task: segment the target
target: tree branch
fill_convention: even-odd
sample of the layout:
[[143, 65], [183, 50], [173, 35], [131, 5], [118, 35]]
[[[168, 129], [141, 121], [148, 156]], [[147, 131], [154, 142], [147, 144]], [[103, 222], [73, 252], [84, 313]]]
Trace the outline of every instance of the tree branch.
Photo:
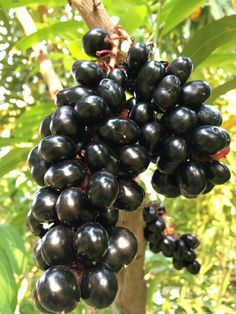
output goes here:
[[[49, 89], [50, 94], [53, 99], [59, 90], [63, 89], [60, 79], [56, 73], [54, 69], [53, 65], [50, 59], [49, 58], [46, 47], [43, 43], [39, 43], [33, 47], [33, 50], [36, 56], [38, 64], [39, 64], [40, 72]], [[31, 16], [25, 7], [23, 7], [15, 9], [16, 16], [19, 22], [22, 26], [27, 36], [32, 34], [37, 31], [37, 29], [33, 20]]]
[[[138, 251], [136, 259], [118, 275], [119, 289], [116, 302], [121, 309], [123, 314], [146, 314], [146, 287], [144, 279], [144, 272], [143, 268], [144, 264], [144, 258], [146, 246], [146, 242], [143, 236], [144, 221], [143, 220], [142, 210], [138, 210], [130, 213], [124, 211], [120, 211], [120, 218], [119, 225], [127, 228], [133, 231], [138, 241]], [[71, 0], [71, 4], [77, 8], [89, 29], [97, 27], [101, 27], [111, 33], [114, 32], [114, 26], [107, 12], [102, 3], [95, 3], [95, 0]], [[128, 37], [129, 42], [131, 42]]]

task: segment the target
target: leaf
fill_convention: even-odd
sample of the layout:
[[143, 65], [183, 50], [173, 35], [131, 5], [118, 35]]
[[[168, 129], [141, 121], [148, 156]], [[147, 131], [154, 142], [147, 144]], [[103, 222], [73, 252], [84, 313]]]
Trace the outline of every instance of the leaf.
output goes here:
[[233, 16], [228, 16], [221, 19], [213, 22], [200, 29], [193, 37], [191, 37], [184, 47], [182, 54], [188, 56], [192, 59], [194, 66], [196, 67], [208, 57], [215, 49], [229, 41], [235, 38], [236, 26], [236, 15], [231, 15]]
[[209, 103], [213, 103], [216, 99], [222, 95], [223, 95], [229, 91], [233, 89], [236, 89], [236, 78], [231, 79], [233, 80], [228, 81], [224, 84], [213, 89], [210, 98], [208, 100]]
[[1, 0], [0, 7], [7, 9], [15, 8], [25, 6], [39, 5], [56, 6], [65, 6], [66, 2], [63, 0]]
[[210, 55], [198, 66], [205, 67], [221, 67], [221, 68], [225, 65], [231, 64], [235, 62], [236, 62], [236, 55], [232, 53], [215, 53]]
[[122, 13], [120, 16], [120, 22], [122, 26], [126, 29], [128, 33], [132, 34], [135, 30], [137, 28], [141, 26], [145, 20], [147, 13], [147, 6], [145, 5], [141, 5], [137, 6], [126, 6], [126, 10], [122, 12]]
[[163, 6], [163, 10], [161, 14], [160, 20], [160, 24], [163, 25], [163, 30], [162, 28], [161, 34], [164, 35], [167, 33], [183, 21], [197, 8], [198, 8], [207, 2], [206, 0], [197, 0], [185, 1], [183, 6], [183, 0], [175, 0], [173, 1], [166, 1], [164, 5]]
[[22, 239], [20, 235], [14, 228], [9, 225], [1, 224], [0, 227], [0, 247], [5, 253], [9, 260], [9, 262], [14, 272], [15, 273], [19, 275], [23, 272], [25, 271], [26, 263], [26, 258], [23, 240]]
[[6, 174], [10, 171], [16, 169], [19, 164], [24, 161], [25, 161], [28, 155], [30, 149], [29, 147], [25, 147], [21, 148], [20, 147], [16, 147], [16, 148], [11, 149], [7, 154], [2, 157], [1, 156], [0, 167], [0, 176], [2, 176]]
[[15, 45], [16, 49], [25, 51], [29, 48], [42, 41], [42, 40], [55, 39], [55, 36], [60, 36], [64, 39], [70, 40], [74, 40], [78, 38], [78, 28], [81, 27], [81, 22], [80, 22], [73, 20], [69, 20], [71, 21], [62, 22], [58, 22], [43, 28], [32, 34], [28, 36], [21, 38]]

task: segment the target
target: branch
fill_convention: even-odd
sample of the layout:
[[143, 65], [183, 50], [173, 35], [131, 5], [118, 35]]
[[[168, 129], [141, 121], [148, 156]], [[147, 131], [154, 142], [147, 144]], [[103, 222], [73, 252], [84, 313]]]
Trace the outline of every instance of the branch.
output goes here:
[[[119, 283], [119, 290], [116, 301], [124, 314], [146, 314], [146, 287], [143, 276], [144, 274], [143, 268], [144, 264], [144, 258], [146, 246], [146, 242], [143, 236], [144, 221], [143, 220], [142, 210], [140, 209], [134, 212], [128, 213], [124, 211], [120, 211], [120, 218], [119, 225], [127, 228], [133, 231], [138, 241], [138, 252], [135, 261], [120, 273], [118, 277]], [[102, 3], [95, 3], [96, 0], [71, 0], [71, 4], [77, 8], [89, 29], [97, 27], [101, 27], [110, 33], [114, 32], [114, 26], [109, 15], [108, 14]], [[127, 38], [130, 43], [130, 38]]]
[[[43, 43], [39, 43], [33, 47], [33, 50], [36, 56], [38, 64], [39, 64], [40, 72], [49, 89], [50, 94], [53, 99], [59, 90], [63, 89], [60, 79], [56, 73], [54, 69], [53, 65], [50, 59], [49, 59], [46, 47]], [[37, 29], [33, 20], [26, 8], [22, 7], [20, 8], [15, 9], [16, 16], [19, 22], [23, 28], [27, 36], [32, 34], [37, 31]]]

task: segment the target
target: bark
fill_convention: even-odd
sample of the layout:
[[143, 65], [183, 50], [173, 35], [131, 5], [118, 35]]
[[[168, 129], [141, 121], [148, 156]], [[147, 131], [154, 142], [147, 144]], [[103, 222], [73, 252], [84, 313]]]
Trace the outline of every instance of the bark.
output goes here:
[[[138, 241], [138, 252], [135, 260], [118, 275], [119, 289], [118, 294], [116, 299], [116, 303], [121, 310], [121, 313], [126, 314], [145, 314], [146, 312], [145, 308], [146, 302], [146, 287], [144, 279], [144, 259], [146, 244], [143, 235], [144, 222], [143, 219], [142, 210], [140, 209], [134, 212], [130, 212], [120, 211], [120, 218], [119, 225], [127, 228], [133, 231]], [[113, 31], [115, 26], [112, 23], [111, 19], [108, 14], [102, 3], [91, 0], [72, 0], [71, 4], [77, 8], [89, 29], [97, 27], [103, 28], [109, 32]]]

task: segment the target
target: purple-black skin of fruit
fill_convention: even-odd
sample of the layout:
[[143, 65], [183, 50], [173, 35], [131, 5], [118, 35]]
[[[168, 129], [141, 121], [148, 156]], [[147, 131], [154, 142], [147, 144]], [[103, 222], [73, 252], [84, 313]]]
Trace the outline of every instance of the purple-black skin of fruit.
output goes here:
[[152, 181], [151, 182], [153, 187], [156, 192], [163, 195], [167, 197], [173, 198], [179, 196], [180, 194], [179, 188], [178, 185], [178, 178], [177, 173], [167, 174], [163, 174], [161, 173], [157, 170], [156, 169], [152, 177]]
[[181, 105], [185, 106], [194, 107], [203, 103], [211, 94], [211, 88], [209, 84], [207, 82], [198, 80], [196, 81], [191, 81], [182, 86], [180, 93], [179, 102], [180, 100]]
[[77, 160], [67, 160], [66, 161], [62, 161], [57, 163], [50, 167], [46, 173], [45, 172], [44, 181], [45, 185], [50, 186], [56, 189], [63, 189], [74, 186], [75, 187], [80, 186], [80, 185], [83, 181], [85, 177], [85, 173], [82, 167]]
[[136, 123], [130, 119], [122, 118], [110, 118], [102, 124], [98, 130], [99, 135], [102, 140], [110, 145], [119, 146], [121, 146], [135, 143], [138, 139], [140, 129]]
[[161, 244], [161, 241], [156, 241], [158, 242], [151, 242], [149, 243], [149, 247], [150, 251], [151, 251], [156, 254], [160, 252], [161, 252], [161, 246], [160, 248]]
[[134, 211], [140, 207], [143, 201], [145, 194], [144, 190], [138, 183], [133, 180], [129, 179], [131, 180], [120, 180], [119, 183], [119, 193], [115, 203], [114, 206], [119, 209], [129, 211]]
[[195, 260], [186, 267], [187, 271], [192, 274], [198, 274], [200, 270], [201, 266], [199, 262], [196, 260]]
[[110, 227], [114, 226], [118, 223], [119, 215], [119, 210], [112, 208], [107, 208], [99, 212], [98, 216], [96, 217], [96, 221], [100, 224], [105, 227]]
[[154, 221], [148, 224], [147, 226], [148, 230], [152, 232], [157, 236], [161, 235], [161, 233], [165, 230], [166, 226], [165, 220], [160, 216], [159, 218]]
[[73, 241], [74, 235], [73, 230], [68, 227], [62, 225], [58, 225], [48, 231], [42, 239], [42, 254], [43, 258], [47, 265], [51, 266], [56, 265], [69, 265], [74, 262]]
[[117, 113], [121, 112], [124, 107], [126, 100], [125, 93], [122, 87], [114, 81], [112, 79], [106, 78], [102, 80], [101, 80], [97, 87], [98, 95], [103, 98], [108, 105], [111, 110], [112, 113]]
[[93, 263], [101, 261], [106, 252], [108, 248], [108, 239], [109, 241], [108, 235], [104, 227], [103, 227], [98, 223], [94, 222], [90, 222], [83, 225], [78, 229], [75, 235], [74, 240], [74, 250], [76, 258], [78, 262], [85, 266]]
[[189, 249], [186, 253], [184, 258], [184, 262], [187, 263], [195, 262], [193, 261], [195, 260], [197, 256], [193, 249]]
[[212, 191], [215, 186], [215, 185], [208, 181], [207, 180], [207, 184], [206, 188], [202, 194], [207, 194]]
[[38, 150], [39, 153], [41, 158], [43, 158], [46, 162], [50, 163], [54, 163], [62, 160], [75, 158], [77, 150], [75, 145], [73, 141], [68, 137], [63, 135], [50, 135], [46, 137], [39, 143]]
[[37, 267], [42, 270], [45, 270], [49, 268], [49, 267], [45, 261], [44, 260], [42, 254], [42, 246], [43, 240], [41, 239], [39, 239], [36, 243], [34, 247], [34, 256], [36, 263]]
[[176, 270], [180, 270], [184, 268], [184, 262], [181, 260], [173, 258], [173, 265]]
[[164, 237], [163, 241], [161, 243], [161, 250], [163, 254], [167, 257], [172, 257], [174, 252], [175, 251], [177, 247], [177, 243], [174, 237], [169, 235], [169, 236]]
[[128, 81], [127, 73], [126, 72], [124, 68], [124, 70], [117, 68], [113, 68], [109, 73], [107, 77], [112, 80], [116, 82], [118, 84], [124, 89], [126, 89]]
[[229, 146], [230, 142], [230, 136], [228, 132], [224, 129], [216, 126], [205, 125], [207, 126], [202, 126], [197, 128], [192, 132], [191, 137], [191, 145], [193, 150], [197, 152], [205, 154], [210, 155], [214, 154], [220, 151]]
[[155, 109], [159, 110], [159, 109], [163, 112], [172, 108], [177, 104], [180, 91], [180, 86], [181, 84], [177, 76], [171, 75], [166, 75], [157, 86], [154, 91], [153, 94], [153, 104]]
[[152, 97], [152, 95], [156, 87], [165, 75], [165, 71], [164, 67], [162, 63], [157, 61], [149, 61], [141, 68], [138, 74], [135, 85], [135, 93], [138, 100], [139, 101], [150, 101]]
[[114, 272], [118, 272], [126, 265], [130, 264], [136, 256], [138, 247], [138, 242], [136, 238], [133, 233], [129, 230], [125, 228], [121, 227], [113, 227], [109, 233], [109, 244], [108, 249], [106, 253], [102, 262], [109, 268]]
[[89, 167], [92, 172], [94, 172], [98, 170], [105, 169], [114, 174], [116, 174], [118, 170], [118, 162], [116, 158], [112, 153], [111, 149], [110, 148], [106, 143], [100, 142], [91, 142], [86, 148], [86, 159]]
[[83, 36], [82, 43], [82, 45], [83, 49], [87, 55], [94, 57], [97, 57], [97, 51], [105, 50], [109, 50], [111, 49], [111, 45], [106, 41], [109, 39], [109, 34], [104, 30], [99, 28], [95, 28], [90, 30]]
[[176, 137], [170, 137], [164, 142], [160, 148], [156, 162], [157, 168], [161, 173], [167, 174], [171, 174], [177, 167], [177, 166], [188, 158], [189, 154], [188, 146], [186, 141], [184, 138]]
[[49, 187], [43, 187], [34, 193], [31, 208], [32, 214], [38, 221], [45, 222], [52, 222], [56, 219], [57, 219], [55, 207], [59, 194], [57, 191]]
[[151, 104], [150, 103], [140, 102], [142, 103], [137, 103], [132, 109], [129, 115], [129, 118], [136, 122], [141, 128], [143, 126], [150, 122], [153, 122], [155, 119], [155, 115]]
[[103, 71], [102, 68], [93, 62], [87, 61], [75, 61], [72, 67], [72, 73], [74, 78], [77, 82], [90, 87], [95, 87], [104, 77], [105, 76]]
[[185, 163], [180, 166], [179, 171], [179, 185], [181, 193], [185, 196], [190, 197], [195, 197], [202, 193], [206, 189], [207, 183], [206, 174], [202, 165], [197, 163], [193, 161], [189, 161]]
[[81, 189], [77, 187], [70, 187], [62, 192], [59, 197], [56, 204], [56, 210], [59, 221], [63, 224], [70, 226], [78, 226], [84, 221], [92, 220], [95, 216], [96, 213], [94, 211], [87, 208], [85, 200], [85, 196]]
[[55, 135], [55, 134], [64, 135], [72, 137], [78, 136], [78, 134], [82, 133], [83, 129], [83, 125], [82, 124], [78, 122], [77, 118], [76, 118], [73, 106], [60, 106], [54, 114], [51, 120], [50, 127], [52, 134]]
[[192, 109], [185, 107], [178, 107], [166, 112], [163, 117], [163, 121], [165, 129], [172, 133], [176, 135], [186, 135], [196, 127], [198, 123], [198, 118], [196, 113]]
[[169, 65], [168, 69], [168, 73], [172, 74], [178, 77], [181, 83], [182, 84], [184, 84], [186, 82], [190, 75], [193, 69], [193, 65], [191, 59], [185, 56], [180, 56]]
[[76, 278], [74, 274], [67, 266], [58, 265], [49, 268], [46, 272], [44, 272], [37, 282], [36, 287], [39, 304], [48, 311], [53, 312], [69, 312], [76, 308], [78, 302], [80, 298], [80, 291], [78, 283]]
[[139, 140], [139, 144], [145, 148], [149, 152], [150, 156], [155, 156], [160, 146], [160, 144], [164, 141], [165, 137], [164, 129], [163, 127], [160, 123], [156, 122], [150, 122], [143, 126], [141, 130]]
[[201, 106], [200, 107], [195, 109], [196, 115], [197, 113], [198, 123], [200, 125], [211, 125], [220, 126], [222, 123], [222, 117], [220, 111], [216, 108], [213, 107], [213, 106], [205, 104], [201, 104]]
[[41, 138], [48, 137], [46, 136], [51, 135], [50, 125], [53, 114], [49, 114], [51, 115], [46, 116], [42, 121], [39, 128], [39, 133], [41, 137]]
[[44, 308], [43, 308], [38, 299], [37, 293], [37, 289], [34, 289], [33, 296], [32, 296], [34, 303], [34, 304], [37, 309], [38, 310], [42, 313], [51, 314], [55, 314], [55, 312], [53, 312], [49, 311]]
[[73, 87], [64, 89], [60, 91], [56, 94], [55, 101], [57, 107], [66, 106], [73, 106], [81, 99], [90, 95], [94, 95], [96, 94], [95, 90], [92, 89], [85, 86], [75, 86]]
[[121, 169], [133, 176], [135, 176], [143, 172], [147, 169], [150, 162], [149, 156], [148, 153], [145, 148], [137, 144], [133, 145], [129, 145], [122, 147], [119, 151], [119, 160]]
[[150, 231], [148, 228], [148, 224], [144, 229], [144, 236], [147, 241], [154, 243], [158, 243], [162, 241], [164, 236], [162, 232], [159, 233]]
[[156, 221], [158, 219], [159, 215], [157, 207], [152, 205], [148, 205], [144, 207], [143, 212], [144, 221], [148, 223], [150, 223]]
[[114, 175], [105, 170], [101, 170], [94, 173], [91, 178], [87, 186], [86, 190], [86, 194], [88, 202], [95, 208], [98, 210], [100, 209], [101, 210], [108, 207], [112, 206], [116, 199], [118, 195], [119, 191], [119, 186], [117, 181]]
[[84, 270], [82, 274], [80, 283], [81, 295], [82, 299], [89, 305], [98, 309], [105, 308], [112, 304], [116, 296], [118, 289], [118, 285], [116, 275], [111, 271], [102, 265], [96, 265]]
[[178, 239], [177, 241], [176, 239], [176, 248], [173, 254], [174, 259], [179, 260], [184, 260], [184, 258], [185, 258], [187, 254], [188, 248], [184, 241], [182, 239]]
[[38, 221], [32, 214], [31, 209], [28, 213], [26, 222], [26, 226], [28, 230], [29, 231], [33, 234], [37, 236], [42, 237], [47, 231], [48, 230], [44, 229], [42, 222]]
[[82, 99], [78, 102], [76, 104], [74, 108], [75, 112], [75, 114], [80, 123], [84, 123], [86, 125], [94, 125], [94, 123], [96, 123], [100, 122], [105, 119], [106, 119], [110, 112], [110, 110], [107, 104], [104, 100], [104, 99], [99, 96], [87, 96]]
[[132, 71], [137, 71], [147, 62], [149, 58], [150, 50], [148, 46], [142, 43], [136, 43], [132, 45], [128, 52], [127, 61], [128, 68]]
[[205, 167], [207, 178], [213, 185], [218, 185], [223, 184], [230, 180], [231, 175], [230, 172], [230, 171], [226, 165], [222, 162], [216, 161], [212, 161], [214, 162], [207, 163]]
[[137, 103], [135, 98], [133, 97], [129, 98], [126, 102], [125, 107], [126, 110], [127, 108], [130, 112], [136, 104]]
[[200, 243], [198, 239], [195, 234], [189, 233], [183, 235], [179, 238], [183, 240], [189, 249], [196, 249], [199, 245]]

